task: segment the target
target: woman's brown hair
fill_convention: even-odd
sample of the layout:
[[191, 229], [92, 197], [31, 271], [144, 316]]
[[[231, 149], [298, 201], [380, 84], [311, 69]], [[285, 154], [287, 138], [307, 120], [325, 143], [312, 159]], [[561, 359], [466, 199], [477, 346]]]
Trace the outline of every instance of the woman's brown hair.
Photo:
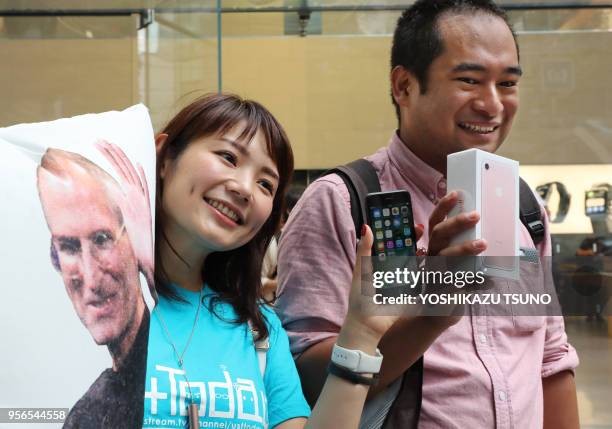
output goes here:
[[284, 209], [284, 198], [293, 174], [293, 153], [284, 129], [267, 109], [257, 102], [243, 99], [233, 94], [212, 94], [199, 98], [181, 110], [160, 132], [168, 136], [158, 154], [157, 165], [156, 218], [155, 285], [158, 293], [172, 299], [180, 299], [170, 286], [169, 278], [161, 260], [159, 248], [163, 239], [172, 248], [162, 228], [164, 217], [162, 206], [163, 182], [160, 178], [160, 169], [166, 160], [177, 160], [188, 145], [196, 139], [213, 135], [222, 135], [241, 123], [246, 125], [238, 139], [249, 143], [257, 132], [261, 131], [265, 139], [267, 151], [277, 168], [279, 175], [279, 180], [270, 216], [254, 238], [244, 245], [234, 250], [213, 253], [208, 256], [202, 270], [202, 277], [210, 288], [219, 294], [209, 305], [215, 314], [215, 299], [231, 304], [237, 315], [234, 323], [245, 323], [250, 321], [259, 338], [265, 338], [268, 334], [264, 316], [259, 308], [262, 301], [261, 268], [263, 257], [271, 239], [278, 230]]

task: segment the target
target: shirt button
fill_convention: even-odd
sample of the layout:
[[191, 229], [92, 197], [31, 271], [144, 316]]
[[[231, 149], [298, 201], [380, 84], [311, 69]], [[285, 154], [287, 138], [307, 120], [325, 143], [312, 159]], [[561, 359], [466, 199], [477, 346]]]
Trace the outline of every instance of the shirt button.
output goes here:
[[487, 342], [487, 338], [485, 334], [480, 334], [479, 337], [479, 339], [482, 344], [486, 344]]
[[498, 397], [500, 401], [505, 401], [506, 399], [506, 392], [504, 391], [499, 391], [498, 393]]

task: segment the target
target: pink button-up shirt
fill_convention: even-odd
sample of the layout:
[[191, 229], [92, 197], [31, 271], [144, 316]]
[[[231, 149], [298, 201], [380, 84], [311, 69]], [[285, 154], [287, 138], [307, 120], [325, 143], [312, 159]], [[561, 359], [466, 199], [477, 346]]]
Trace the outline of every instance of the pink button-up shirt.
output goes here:
[[[419, 428], [541, 428], [543, 423], [543, 402], [542, 379], [564, 370], [572, 370], [579, 364], [575, 349], [567, 341], [562, 317], [487, 317], [485, 307], [471, 306], [471, 317], [466, 317], [440, 335], [425, 354], [425, 363], [422, 407]], [[346, 187], [338, 176], [330, 175], [319, 179], [310, 186], [293, 211], [282, 235], [279, 250], [279, 295], [277, 310], [290, 337], [292, 352], [297, 354], [321, 340], [337, 335], [347, 312], [348, 298], [356, 252], [356, 236], [350, 212], [350, 199]], [[394, 132], [390, 144], [366, 158], [375, 165], [383, 192], [402, 188], [411, 194], [415, 223], [421, 223], [427, 228], [429, 216], [439, 199], [446, 194], [446, 181], [443, 175], [416, 157]], [[521, 223], [520, 244], [525, 247], [535, 247], [529, 233]], [[541, 256], [550, 256], [550, 238], [549, 234], [539, 248]], [[428, 234], [427, 230], [417, 245], [427, 247]]]

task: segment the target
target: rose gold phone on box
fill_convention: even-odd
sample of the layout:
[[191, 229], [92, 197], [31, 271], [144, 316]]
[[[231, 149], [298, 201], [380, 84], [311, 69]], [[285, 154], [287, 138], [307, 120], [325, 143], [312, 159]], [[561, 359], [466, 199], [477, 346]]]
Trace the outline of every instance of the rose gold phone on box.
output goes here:
[[459, 244], [469, 240], [486, 239], [488, 248], [480, 255], [484, 258], [466, 258], [467, 270], [482, 270], [486, 275], [514, 279], [518, 279], [519, 244], [518, 240], [519, 224], [519, 165], [516, 161], [477, 149], [470, 149], [448, 155], [447, 160], [447, 190], [459, 192], [459, 198], [456, 207], [449, 213], [449, 217], [468, 212], [475, 211], [480, 214], [480, 221], [473, 227], [454, 237], [450, 244]]

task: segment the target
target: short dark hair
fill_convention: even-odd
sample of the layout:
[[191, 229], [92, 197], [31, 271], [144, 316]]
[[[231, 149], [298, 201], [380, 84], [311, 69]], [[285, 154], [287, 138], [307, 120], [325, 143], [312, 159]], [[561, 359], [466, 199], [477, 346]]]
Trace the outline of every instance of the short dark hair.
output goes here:
[[[427, 77], [430, 66], [435, 59], [443, 53], [444, 49], [443, 41], [439, 33], [438, 24], [439, 18], [444, 14], [468, 14], [485, 13], [501, 18], [508, 26], [513, 36], [518, 54], [519, 50], [516, 35], [509, 21], [506, 13], [492, 1], [488, 0], [418, 0], [411, 7], [404, 11], [398, 20], [393, 38], [391, 54], [391, 69], [397, 66], [401, 66], [412, 73], [417, 78], [422, 93], [427, 92]], [[392, 101], [395, 107], [398, 120], [400, 116], [399, 108], [392, 94]]]
[[222, 135], [244, 121], [245, 126], [238, 139], [249, 143], [259, 130], [265, 138], [267, 152], [278, 169], [279, 179], [270, 216], [252, 240], [238, 248], [223, 252], [214, 252], [208, 256], [202, 270], [202, 277], [210, 288], [219, 294], [209, 302], [211, 311], [219, 316], [215, 310], [215, 301], [222, 301], [231, 305], [236, 313], [235, 323], [251, 323], [259, 339], [267, 337], [269, 333], [260, 305], [262, 300], [261, 271], [263, 256], [274, 234], [278, 231], [285, 208], [284, 199], [293, 174], [294, 160], [289, 140], [282, 126], [268, 110], [258, 102], [244, 99], [234, 94], [210, 94], [197, 99], [180, 111], [161, 131], [167, 138], [157, 157], [156, 233], [155, 272], [155, 286], [158, 293], [171, 299], [181, 299], [170, 287], [170, 281], [159, 252], [161, 240], [169, 242], [162, 229], [165, 214], [161, 202], [164, 189], [161, 168], [165, 160], [176, 160], [194, 140], [216, 134]]

